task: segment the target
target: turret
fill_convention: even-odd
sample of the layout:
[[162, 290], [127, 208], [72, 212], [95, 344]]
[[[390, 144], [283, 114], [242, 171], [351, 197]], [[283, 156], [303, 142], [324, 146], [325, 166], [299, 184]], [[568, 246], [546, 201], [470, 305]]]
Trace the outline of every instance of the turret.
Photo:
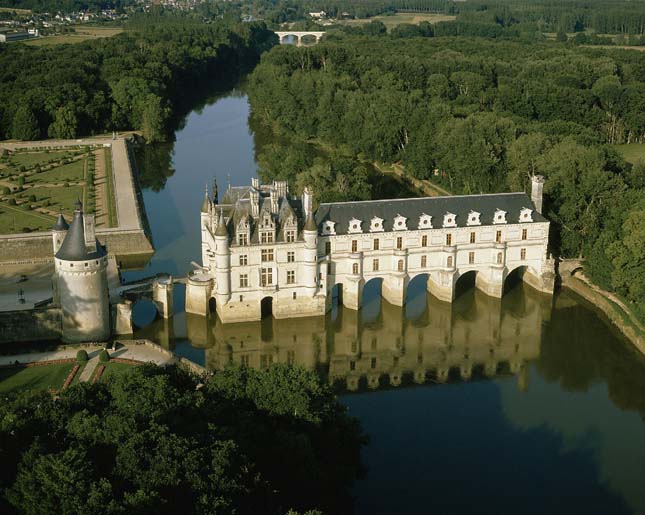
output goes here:
[[109, 296], [107, 280], [107, 252], [96, 239], [94, 232], [94, 218], [90, 216], [84, 217], [82, 206], [78, 201], [73, 219], [60, 246], [55, 255], [55, 276], [58, 297], [62, 311], [62, 338], [64, 342], [69, 343], [92, 341], [106, 341], [110, 335]]
[[52, 228], [53, 252], [55, 254], [57, 253], [61, 246], [69, 228], [69, 226], [62, 214], [59, 214], [56, 223]]
[[531, 178], [531, 199], [535, 206], [537, 212], [541, 214], [543, 205], [543, 195], [544, 177], [541, 175], [533, 175]]
[[317, 287], [317, 259], [318, 229], [312, 213], [308, 213], [303, 230], [303, 236], [305, 244], [303, 269], [303, 285], [311, 296], [315, 294]]
[[219, 306], [222, 306], [228, 302], [231, 294], [230, 279], [230, 263], [229, 240], [229, 235], [225, 219], [221, 209], [216, 230], [214, 236], [215, 241], [216, 275], [216, 299]]

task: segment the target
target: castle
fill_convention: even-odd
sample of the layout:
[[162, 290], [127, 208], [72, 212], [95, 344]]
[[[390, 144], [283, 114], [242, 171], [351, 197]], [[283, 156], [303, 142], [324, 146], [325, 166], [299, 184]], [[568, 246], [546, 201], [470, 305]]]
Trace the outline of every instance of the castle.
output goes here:
[[476, 287], [492, 297], [502, 297], [505, 280], [514, 272], [537, 290], [552, 294], [554, 286], [554, 264], [547, 254], [549, 223], [541, 214], [543, 178], [535, 175], [532, 180], [531, 199], [525, 192], [460, 196], [329, 203], [313, 208], [313, 191], [306, 187], [300, 197], [291, 195], [286, 180], [262, 186], [256, 178], [246, 187], [229, 187], [219, 203], [216, 183], [213, 187], [213, 198], [206, 192], [201, 211], [202, 266], [188, 277], [186, 292], [186, 312], [204, 315], [215, 311], [223, 323], [258, 320], [267, 315], [279, 318], [322, 315], [331, 308], [333, 299], [338, 297], [347, 308], [360, 309], [363, 286], [371, 279], [382, 279], [382, 296], [393, 305], [403, 306], [408, 282], [420, 275], [427, 277], [427, 290], [441, 301], [452, 302], [459, 278], [474, 274]]
[[60, 305], [62, 312], [62, 340], [67, 343], [75, 343], [89, 341], [106, 341], [111, 335], [109, 293], [107, 275], [108, 259], [106, 250], [96, 238], [94, 216], [84, 214], [79, 200], [76, 206], [71, 224], [69, 226], [61, 213], [52, 230], [55, 269], [53, 281], [55, 303]]

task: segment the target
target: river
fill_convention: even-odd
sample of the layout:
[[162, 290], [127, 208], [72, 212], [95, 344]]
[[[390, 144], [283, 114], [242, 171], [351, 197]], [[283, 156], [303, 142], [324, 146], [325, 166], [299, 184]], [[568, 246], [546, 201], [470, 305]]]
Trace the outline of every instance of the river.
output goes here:
[[[176, 315], [171, 321], [155, 320], [152, 306], [143, 302], [135, 305], [135, 321], [141, 326], [136, 335], [150, 337], [199, 363], [217, 369], [232, 361], [263, 368], [275, 362], [297, 363], [319, 372], [339, 388], [341, 402], [361, 421], [371, 441], [362, 454], [369, 473], [355, 484], [356, 514], [576, 513], [597, 514], [645, 513], [645, 360], [590, 308], [563, 291], [550, 299], [520, 284], [499, 302], [470, 289], [449, 307], [426, 295], [422, 284], [412, 282], [405, 309], [390, 306], [369, 290], [367, 306], [359, 313], [337, 308], [324, 319], [285, 320], [227, 326], [183, 313], [183, 291], [177, 287], [175, 298]], [[255, 157], [262, 140], [249, 129], [247, 97], [239, 88], [216, 96], [188, 115], [173, 144], [142, 150], [139, 166], [145, 203], [156, 252], [145, 270], [127, 273], [128, 278], [162, 272], [184, 275], [200, 257], [199, 214], [205, 187], [216, 177], [222, 191], [228, 181], [235, 185], [248, 184], [257, 167]]]

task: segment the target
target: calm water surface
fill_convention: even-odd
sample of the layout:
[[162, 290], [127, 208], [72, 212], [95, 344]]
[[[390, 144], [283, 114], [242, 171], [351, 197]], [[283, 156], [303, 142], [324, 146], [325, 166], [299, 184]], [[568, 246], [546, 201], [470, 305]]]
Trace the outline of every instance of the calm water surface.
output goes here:
[[[137, 334], [153, 338], [201, 364], [217, 369], [232, 361], [263, 368], [275, 362], [297, 363], [317, 371], [339, 388], [341, 401], [361, 420], [372, 441], [363, 453], [369, 475], [355, 485], [357, 514], [568, 513], [602, 514], [645, 513], [645, 360], [585, 305], [563, 292], [554, 298], [542, 296], [519, 284], [500, 302], [470, 289], [450, 307], [426, 296], [421, 280], [412, 283], [404, 310], [380, 301], [376, 283], [366, 286], [366, 307], [359, 313], [337, 308], [325, 318], [228, 325], [183, 313], [183, 290], [176, 291], [177, 315], [171, 321], [155, 320], [151, 304], [137, 303], [134, 318], [142, 327]], [[216, 177], [222, 191], [228, 182], [247, 185], [256, 172], [255, 149], [261, 144], [248, 128], [248, 102], [242, 91], [234, 90], [215, 98], [189, 115], [174, 144], [142, 150], [140, 168], [147, 212], [157, 252], [146, 270], [128, 273], [129, 278], [163, 272], [184, 275], [200, 257], [199, 212], [205, 188]]]

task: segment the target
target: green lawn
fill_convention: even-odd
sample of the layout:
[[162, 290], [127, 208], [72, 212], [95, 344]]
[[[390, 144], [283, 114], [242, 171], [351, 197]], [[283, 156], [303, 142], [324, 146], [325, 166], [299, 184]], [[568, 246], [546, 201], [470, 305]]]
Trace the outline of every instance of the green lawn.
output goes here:
[[31, 231], [39, 231], [50, 230], [55, 222], [55, 218], [33, 211], [26, 211], [17, 206], [10, 206], [5, 203], [0, 203], [0, 234], [9, 234], [26, 232]]
[[49, 388], [58, 389], [62, 388], [65, 380], [73, 368], [76, 363], [67, 363], [63, 364], [54, 364], [45, 366], [0, 368], [0, 393], [5, 394], [28, 390], [45, 390]]
[[645, 143], [633, 143], [629, 144], [615, 145], [615, 148], [622, 154], [626, 161], [635, 164], [639, 160], [645, 161]]
[[83, 186], [69, 186], [67, 187], [34, 187], [26, 190], [25, 194], [28, 196], [34, 195], [39, 203], [45, 200], [49, 200], [50, 204], [48, 208], [55, 211], [62, 211], [69, 220], [75, 208], [76, 201], [83, 198]]
[[39, 164], [42, 166], [46, 164], [53, 159], [57, 160], [61, 158], [65, 155], [66, 151], [50, 151], [49, 153], [43, 152], [17, 152], [12, 155], [10, 159], [10, 162], [13, 168], [18, 168], [21, 166], [30, 167]]
[[99, 381], [103, 381], [115, 376], [126, 374], [131, 372], [137, 366], [124, 363], [108, 362], [106, 367]]
[[362, 25], [374, 21], [379, 21], [383, 23], [389, 31], [395, 26], [402, 24], [418, 24], [425, 21], [431, 23], [436, 23], [444, 21], [452, 21], [456, 19], [456, 17], [451, 15], [428, 13], [398, 13], [388, 16], [383, 15], [362, 19], [344, 20], [340, 21], [341, 24], [354, 25]]
[[81, 159], [71, 163], [43, 172], [30, 175], [26, 178], [26, 182], [34, 184], [43, 183], [58, 183], [68, 181], [78, 182], [84, 179], [84, 170], [86, 159]]

